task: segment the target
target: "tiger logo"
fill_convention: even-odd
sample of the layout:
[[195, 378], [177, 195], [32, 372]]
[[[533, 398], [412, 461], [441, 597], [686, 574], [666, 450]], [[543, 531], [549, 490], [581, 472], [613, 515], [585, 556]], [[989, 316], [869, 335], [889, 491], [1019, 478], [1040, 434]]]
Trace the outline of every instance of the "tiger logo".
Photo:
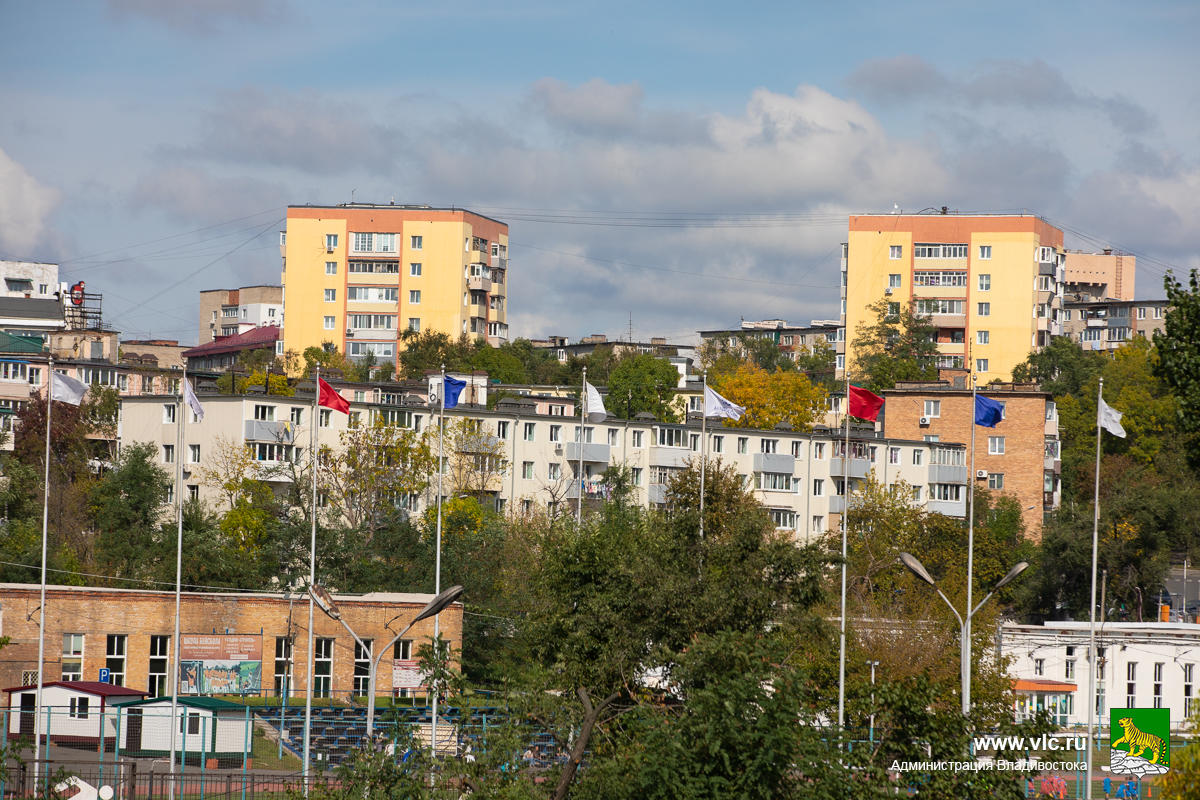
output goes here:
[[1130, 757], [1140, 757], [1148, 749], [1154, 751], [1149, 763], [1157, 763], [1164, 750], [1164, 743], [1161, 737], [1146, 733], [1138, 729], [1134, 724], [1132, 718], [1124, 717], [1117, 720], [1125, 734], [1111, 744], [1113, 749], [1122, 744], [1128, 744]]

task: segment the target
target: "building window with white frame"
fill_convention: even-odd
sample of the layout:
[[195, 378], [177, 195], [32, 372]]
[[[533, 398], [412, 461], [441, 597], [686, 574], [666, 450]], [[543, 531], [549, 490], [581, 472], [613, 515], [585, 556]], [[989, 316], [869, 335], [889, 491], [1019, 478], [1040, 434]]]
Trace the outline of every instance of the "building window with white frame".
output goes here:
[[812, 456], [814, 460], [824, 460], [825, 456], [825, 442], [814, 442], [812, 445]]
[[530, 480], [535, 477], [534, 468], [534, 462], [530, 461], [523, 461], [522, 466], [522, 479]]
[[337, 292], [335, 288], [327, 288], [323, 290], [324, 302], [336, 302], [336, 296]]
[[326, 234], [325, 238], [327, 251], [334, 251], [338, 246], [338, 241], [339, 237], [338, 234]]
[[1045, 663], [1043, 658], [1036, 658], [1033, 660], [1034, 674], [1036, 676], [1044, 676], [1044, 665]]
[[526, 422], [523, 429], [523, 437], [524, 441], [535, 441], [536, 423]]
[[746, 454], [748, 451], [748, 437], [738, 437], [737, 444], [737, 450], [738, 454]]
[[118, 686], [124, 686], [126, 658], [127, 635], [123, 634], [107, 634], [106, 639], [106, 658], [105, 665], [110, 674], [110, 684]]
[[423, 266], [421, 262], [410, 262], [410, 277], [420, 277], [422, 274], [422, 268]]
[[562, 476], [561, 468], [561, 464], [557, 462], [552, 462], [548, 464], [547, 476], [548, 480], [555, 481], [560, 480]]
[[330, 275], [337, 275], [337, 268], [338, 264], [334, 261], [326, 261], [325, 264], [325, 274]]
[[888, 280], [888, 288], [896, 289], [897, 288], [901, 288], [902, 282], [902, 275], [898, 273], [890, 273]]
[[977, 330], [976, 343], [980, 345], [985, 345], [990, 343], [990, 331], [986, 330]]
[[169, 648], [171, 637], [167, 635], [150, 635], [148, 674], [148, 692], [151, 697], [161, 697], [168, 694], [169, 689], [167, 684]]
[[313, 697], [332, 697], [333, 658], [335, 638], [317, 638], [314, 643]]
[[1127, 683], [1126, 687], [1127, 707], [1131, 708], [1136, 706], [1136, 680], [1137, 662], [1129, 662], [1127, 665]]
[[409, 295], [409, 300], [410, 304], [420, 304], [421, 300], [421, 290], [410, 290]]
[[989, 371], [989, 359], [984, 358], [982, 359], [976, 359], [976, 372], [985, 372]]
[[923, 462], [923, 451], [919, 449], [914, 449], [912, 455], [912, 465], [917, 466], [921, 466]]
[[894, 260], [898, 260], [902, 258], [902, 245], [889, 245], [889, 259]]
[[642, 448], [644, 439], [644, 431], [632, 431], [632, 448]]
[[988, 451], [989, 455], [1003, 455], [1005, 452], [1005, 436], [988, 436]]
[[811, 521], [811, 532], [823, 532], [825, 527], [824, 516], [820, 515], [813, 515]]
[[1183, 675], [1183, 694], [1184, 702], [1183, 715], [1185, 719], [1190, 718], [1193, 712], [1194, 688], [1194, 663], [1182, 663]]
[[777, 439], [764, 438], [760, 442], [760, 452], [766, 454], [773, 454], [777, 453], [779, 440]]
[[70, 697], [68, 711], [69, 718], [76, 719], [87, 719], [89, 714], [89, 697]]
[[812, 493], [814, 497], [824, 497], [824, 480], [819, 478], [814, 478], [812, 482]]
[[420, 318], [408, 318], [408, 330], [416, 332], [419, 332], [421, 328]]
[[901, 448], [896, 446], [890, 446], [888, 449], [888, 463], [892, 465], [897, 465], [901, 463]]
[[723, 452], [723, 445], [724, 437], [721, 435], [713, 435], [711, 443], [711, 451], [715, 454], [719, 454]]
[[562, 425], [550, 425], [550, 431], [549, 442], [560, 442], [561, 440]]
[[276, 636], [275, 641], [274, 674], [274, 694], [278, 697], [290, 696], [293, 689], [291, 685], [292, 649], [293, 643], [291, 638], [287, 636]]
[[979, 260], [990, 260], [992, 256], [992, 245], [979, 245]]
[[990, 316], [990, 302], [979, 302], [977, 305], [977, 312], [978, 316]]
[[83, 664], [84, 633], [64, 633], [63, 638], [63, 645], [61, 661], [62, 681], [82, 681]]
[[1164, 665], [1161, 661], [1154, 664], [1152, 689], [1153, 699], [1153, 708], [1161, 708], [1163, 701], [1163, 669]]
[[988, 485], [989, 489], [998, 490], [1004, 489], [1004, 473], [989, 472], [988, 477]]
[[174, 463], [175, 459], [175, 449], [174, 445], [168, 444], [164, 444], [162, 447], [162, 451], [163, 463]]
[[925, 399], [923, 405], [923, 412], [922, 416], [929, 418], [939, 418], [940, 414], [941, 400], [933, 400]]
[[176, 404], [163, 404], [163, 424], [173, 424], [176, 420]]
[[419, 250], [423, 248], [423, 236], [419, 235], [410, 236], [410, 249]]
[[194, 464], [200, 463], [201, 457], [201, 444], [188, 444], [189, 451], [188, 453], [189, 463]]
[[352, 682], [352, 696], [366, 696], [370, 689], [369, 683], [372, 655], [373, 639], [364, 639], [361, 644], [357, 641], [354, 642], [354, 658]]

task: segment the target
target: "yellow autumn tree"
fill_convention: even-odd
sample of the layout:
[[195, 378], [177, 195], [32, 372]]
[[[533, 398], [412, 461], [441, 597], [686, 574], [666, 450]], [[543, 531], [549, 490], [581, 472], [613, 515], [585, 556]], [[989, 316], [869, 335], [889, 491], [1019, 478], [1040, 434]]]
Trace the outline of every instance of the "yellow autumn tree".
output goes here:
[[728, 426], [764, 429], [770, 429], [784, 421], [797, 431], [809, 431], [826, 409], [827, 392], [824, 388], [813, 384], [806, 375], [794, 372], [769, 372], [750, 362], [745, 362], [732, 371], [719, 376], [714, 383], [714, 389], [729, 400], [746, 408], [746, 412], [740, 420], [725, 420]]

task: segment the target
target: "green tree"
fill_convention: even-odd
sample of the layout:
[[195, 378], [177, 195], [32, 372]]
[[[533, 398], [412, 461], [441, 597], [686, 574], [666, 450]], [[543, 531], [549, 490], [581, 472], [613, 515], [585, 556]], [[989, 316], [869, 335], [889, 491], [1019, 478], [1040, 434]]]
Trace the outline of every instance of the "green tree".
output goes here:
[[915, 300], [906, 306], [890, 302], [885, 298], [869, 306], [867, 310], [875, 316], [874, 322], [860, 324], [853, 341], [853, 362], [850, 366], [852, 379], [874, 392], [890, 389], [899, 381], [932, 380], [937, 378], [936, 358], [937, 352], [936, 329], [930, 318], [917, 314]]
[[[618, 360], [608, 376], [608, 397], [605, 410], [611, 415], [623, 419], [631, 419], [641, 412], [652, 413], [657, 420], [666, 422], [675, 421], [676, 415], [671, 405], [680, 374], [669, 361], [646, 354], [626, 354]], [[589, 383], [593, 375], [589, 370]]]
[[1164, 286], [1169, 304], [1162, 332], [1154, 332], [1154, 342], [1159, 356], [1155, 371], [1179, 400], [1178, 423], [1183, 430], [1194, 433], [1200, 431], [1200, 271], [1191, 269], [1187, 288], [1169, 271], [1164, 278]]
[[1078, 395], [1088, 385], [1094, 386], [1096, 377], [1102, 372], [1106, 357], [1098, 351], [1085, 350], [1076, 342], [1068, 337], [1054, 337], [1048, 346], [1031, 352], [1025, 361], [1015, 367], [1013, 371], [1013, 381], [1039, 383], [1043, 390], [1057, 397], [1065, 395]]
[[97, 532], [97, 561], [109, 576], [126, 578], [142, 578], [147, 576], [159, 521], [165, 508], [172, 479], [159, 465], [158, 448], [149, 442], [125, 445], [113, 466], [93, 487], [91, 493], [91, 513]]

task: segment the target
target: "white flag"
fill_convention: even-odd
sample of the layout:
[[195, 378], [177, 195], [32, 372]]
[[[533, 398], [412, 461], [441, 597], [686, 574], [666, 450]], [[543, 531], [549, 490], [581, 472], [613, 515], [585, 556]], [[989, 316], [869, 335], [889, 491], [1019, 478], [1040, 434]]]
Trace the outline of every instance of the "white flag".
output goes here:
[[593, 385], [584, 381], [586, 399], [587, 417], [587, 422], [597, 423], [602, 421], [608, 416], [601, 396], [597, 389]]
[[739, 419], [745, 412], [745, 408], [733, 403], [720, 395], [706, 385], [704, 400], [704, 413], [706, 417], [722, 417], [732, 419]]
[[190, 382], [185, 377], [184, 382], [184, 399], [199, 421], [204, 419], [204, 410], [194, 391]]
[[51, 391], [53, 400], [69, 403], [77, 406], [81, 404], [82, 400], [88, 389], [86, 385], [71, 377], [52, 371], [51, 376]]
[[1121, 423], [1122, 413], [1117, 411], [1106, 404], [1102, 397], [1099, 397], [1098, 416], [1098, 425], [1114, 435], [1122, 438], [1126, 438], [1126, 432]]

